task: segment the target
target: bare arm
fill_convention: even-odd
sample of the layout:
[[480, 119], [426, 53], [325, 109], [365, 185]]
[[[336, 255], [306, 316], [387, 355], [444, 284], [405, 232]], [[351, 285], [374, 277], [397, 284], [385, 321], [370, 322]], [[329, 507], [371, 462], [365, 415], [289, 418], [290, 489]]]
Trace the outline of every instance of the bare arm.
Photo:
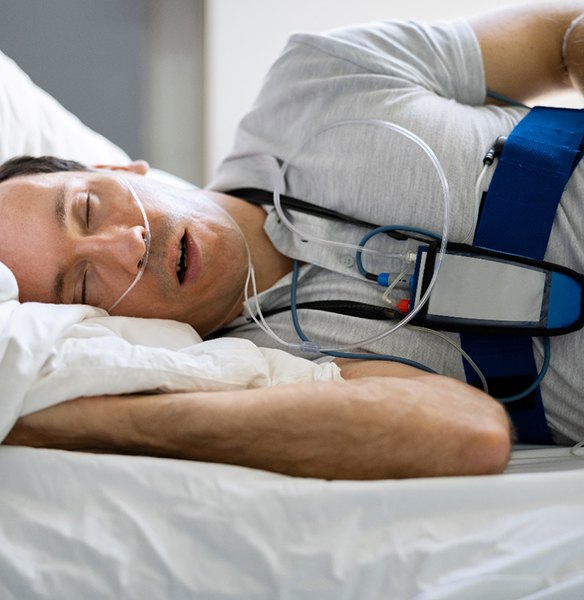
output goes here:
[[509, 426], [503, 409], [487, 396], [457, 381], [389, 365], [351, 363], [343, 366], [345, 377], [354, 379], [342, 382], [298, 384], [238, 392], [194, 393], [85, 398], [65, 403], [22, 418], [4, 443], [72, 449], [89, 448], [235, 464], [265, 469], [292, 475], [342, 479], [356, 479], [493, 473], [501, 471], [507, 462], [510, 442]]
[[539, 95], [575, 86], [581, 89], [584, 78], [584, 27], [580, 26], [571, 33], [566, 54], [566, 66], [562, 59], [562, 47], [565, 34], [573, 19], [584, 12], [584, 2], [551, 2], [546, 4], [526, 5], [485, 14], [470, 20], [480, 44], [484, 63], [487, 88], [517, 100], [526, 102]]

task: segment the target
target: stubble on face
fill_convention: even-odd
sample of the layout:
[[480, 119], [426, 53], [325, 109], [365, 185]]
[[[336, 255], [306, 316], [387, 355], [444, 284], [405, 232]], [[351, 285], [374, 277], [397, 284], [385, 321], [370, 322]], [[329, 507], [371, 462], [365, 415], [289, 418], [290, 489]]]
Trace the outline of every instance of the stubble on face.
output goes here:
[[[191, 195], [177, 188], [164, 188], [162, 194], [145, 180], [138, 180], [135, 184], [138, 194], [144, 196], [149, 216], [152, 237], [150, 255], [143, 279], [114, 312], [119, 315], [172, 319], [188, 323], [203, 335], [217, 329], [241, 312], [243, 300], [243, 290], [247, 273], [247, 259], [246, 242], [240, 229], [228, 212], [205, 194], [197, 190]], [[191, 284], [180, 285], [169, 262], [169, 252], [183, 235], [186, 227], [200, 250], [201, 269], [196, 281]]]

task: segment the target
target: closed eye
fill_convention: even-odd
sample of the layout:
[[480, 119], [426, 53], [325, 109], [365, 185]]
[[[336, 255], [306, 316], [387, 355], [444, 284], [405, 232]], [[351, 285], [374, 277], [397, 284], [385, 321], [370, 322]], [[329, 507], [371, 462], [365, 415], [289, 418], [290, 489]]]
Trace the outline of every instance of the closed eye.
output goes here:
[[87, 304], [87, 270], [85, 270], [83, 276], [82, 284], [81, 299], [81, 304]]
[[90, 222], [90, 218], [91, 206], [90, 195], [88, 191], [86, 198], [86, 226], [89, 230]]

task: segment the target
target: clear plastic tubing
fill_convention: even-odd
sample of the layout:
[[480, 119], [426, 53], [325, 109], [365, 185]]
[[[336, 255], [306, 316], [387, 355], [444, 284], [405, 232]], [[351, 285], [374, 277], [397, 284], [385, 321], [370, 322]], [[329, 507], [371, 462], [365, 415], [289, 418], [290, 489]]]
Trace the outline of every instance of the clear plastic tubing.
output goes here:
[[[364, 119], [352, 119], [336, 122], [322, 128], [304, 142], [282, 166], [274, 190], [274, 205], [278, 215], [284, 225], [295, 234], [306, 240], [329, 246], [353, 249], [372, 254], [382, 255], [388, 258], [403, 258], [403, 254], [395, 254], [385, 253], [361, 247], [355, 244], [321, 238], [301, 232], [289, 220], [281, 204], [280, 194], [285, 183], [285, 175], [290, 163], [301, 153], [308, 144], [321, 134], [333, 129], [351, 125], [358, 125], [384, 128], [404, 136], [418, 146], [428, 157], [437, 174], [442, 188], [443, 206], [443, 222], [441, 243], [437, 258], [434, 272], [427, 289], [414, 309], [410, 312], [393, 327], [377, 335], [337, 348], [319, 348], [320, 352], [344, 351], [367, 345], [385, 338], [407, 324], [414, 318], [427, 302], [438, 277], [448, 240], [450, 201], [450, 193], [448, 183], [442, 166], [432, 149], [418, 136], [412, 132], [396, 124], [380, 120]], [[288, 344], [291, 348], [302, 349], [302, 344]]]
[[144, 236], [145, 248], [145, 253], [141, 261], [139, 269], [133, 281], [117, 300], [106, 310], [110, 314], [126, 297], [130, 293], [140, 280], [146, 268], [150, 252], [151, 242], [151, 234], [148, 217], [141, 201], [134, 188], [126, 178], [116, 174], [117, 177], [129, 191], [139, 210], [143, 220], [145, 232]]

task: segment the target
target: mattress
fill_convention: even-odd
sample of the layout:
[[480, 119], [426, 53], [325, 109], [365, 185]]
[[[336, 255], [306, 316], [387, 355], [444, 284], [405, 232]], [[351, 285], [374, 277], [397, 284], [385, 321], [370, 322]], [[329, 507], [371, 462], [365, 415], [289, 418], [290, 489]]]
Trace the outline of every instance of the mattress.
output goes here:
[[356, 482], [298, 479], [240, 467], [163, 459], [0, 446], [0, 480], [3, 486], [0, 507], [0, 598], [9, 599], [196, 598], [214, 600], [297, 598], [304, 600], [387, 599], [583, 599], [584, 588], [584, 461], [562, 448], [516, 449], [506, 475]]

